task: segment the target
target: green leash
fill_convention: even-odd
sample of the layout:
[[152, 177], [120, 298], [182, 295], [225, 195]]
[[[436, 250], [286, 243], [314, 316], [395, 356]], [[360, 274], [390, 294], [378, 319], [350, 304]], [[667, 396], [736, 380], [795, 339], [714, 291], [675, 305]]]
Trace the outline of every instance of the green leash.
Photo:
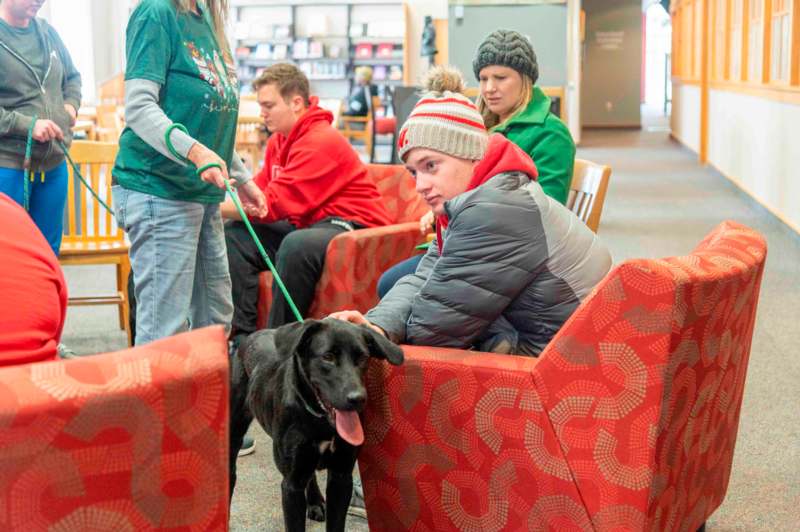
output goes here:
[[[297, 321], [303, 322], [303, 318], [276, 269], [256, 234], [239, 200], [237, 195], [233, 190], [229, 182], [225, 181], [226, 190], [232, 200], [259, 252], [272, 274], [278, 286], [290, 307]], [[175, 123], [168, 128], [165, 134], [165, 142], [168, 149], [173, 156], [180, 160], [188, 161], [175, 150], [171, 142], [170, 135], [173, 129], [178, 129], [188, 134], [186, 128], [181, 124]], [[197, 168], [197, 175], [199, 176], [209, 168], [222, 168], [219, 163], [210, 163]]]

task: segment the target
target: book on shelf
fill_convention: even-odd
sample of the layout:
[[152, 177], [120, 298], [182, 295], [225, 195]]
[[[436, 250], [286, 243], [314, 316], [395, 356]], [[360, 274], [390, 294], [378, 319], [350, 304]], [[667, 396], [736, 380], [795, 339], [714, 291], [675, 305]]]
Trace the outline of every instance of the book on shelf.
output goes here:
[[366, 28], [366, 24], [360, 23], [351, 23], [349, 30], [349, 36], [352, 38], [356, 38], [364, 36]]
[[273, 48], [272, 59], [277, 60], [285, 60], [288, 56], [288, 46], [285, 44], [276, 44]]
[[355, 58], [360, 59], [369, 59], [373, 57], [373, 45], [368, 43], [358, 43], [355, 48]]
[[392, 65], [389, 69], [389, 80], [394, 81], [398, 81], [403, 79], [403, 70], [401, 66], [396, 65]]
[[289, 25], [275, 25], [273, 31], [273, 37], [277, 39], [288, 39], [291, 35], [291, 29]]
[[292, 50], [292, 54], [293, 58], [299, 59], [303, 59], [309, 57], [309, 41], [306, 39], [298, 39], [293, 43]]
[[324, 47], [322, 42], [318, 41], [310, 41], [308, 47], [308, 58], [323, 58], [324, 54]]
[[327, 57], [335, 59], [341, 57], [342, 53], [342, 47], [336, 44], [332, 44], [327, 46]]
[[254, 51], [251, 55], [252, 58], [259, 59], [269, 59], [273, 58], [274, 51], [273, 46], [269, 43], [262, 43], [257, 45]]
[[375, 58], [385, 59], [389, 59], [393, 58], [394, 54], [394, 45], [390, 43], [382, 43], [377, 45], [377, 48], [375, 54]]
[[384, 65], [378, 65], [373, 68], [373, 72], [372, 79], [376, 81], [382, 81], [387, 79], [388, 71], [387, 67]]
[[235, 53], [236, 57], [242, 59], [246, 58], [250, 56], [252, 52], [251, 48], [246, 46], [239, 46], [238, 48], [237, 46]]

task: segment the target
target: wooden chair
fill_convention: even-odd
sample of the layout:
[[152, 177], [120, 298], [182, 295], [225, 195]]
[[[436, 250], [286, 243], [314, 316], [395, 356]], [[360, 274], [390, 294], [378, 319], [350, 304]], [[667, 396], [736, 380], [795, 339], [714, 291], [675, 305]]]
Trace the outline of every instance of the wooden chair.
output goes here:
[[611, 171], [609, 166], [601, 165], [585, 160], [576, 158], [574, 163], [573, 176], [567, 201], [566, 206], [582, 220], [593, 232], [597, 233]]
[[254, 174], [258, 172], [263, 162], [267, 139], [262, 118], [258, 116], [239, 116], [237, 124], [235, 150], [238, 155], [243, 158], [248, 169]]
[[[356, 140], [364, 143], [366, 153], [370, 158], [371, 163], [374, 153], [373, 149], [374, 137], [374, 123], [375, 111], [381, 104], [379, 96], [372, 96], [369, 102], [370, 106], [366, 116], [347, 116], [340, 112], [339, 127], [341, 134], [351, 141]], [[345, 105], [343, 101], [342, 105]]]
[[96, 123], [95, 132], [96, 140], [103, 142], [117, 143], [124, 128], [124, 122], [123, 118], [124, 108], [116, 105], [103, 104], [96, 107]]
[[124, 73], [120, 73], [99, 84], [98, 93], [98, 98], [100, 103], [109, 105], [120, 106], [124, 105]]
[[[127, 284], [130, 267], [128, 252], [129, 248], [122, 230], [118, 228], [114, 217], [104, 209], [77, 179], [71, 167], [69, 171], [67, 205], [67, 224], [60, 250], [60, 262], [64, 266], [109, 264], [116, 266], [117, 293], [113, 295], [70, 297], [67, 304], [78, 306], [101, 305], [118, 305], [120, 328], [126, 331], [130, 343], [129, 314]], [[106, 203], [111, 204], [111, 172], [118, 149], [118, 144], [84, 141], [75, 141], [70, 151], [71, 158], [79, 167], [82, 175], [91, 184], [92, 188]]]

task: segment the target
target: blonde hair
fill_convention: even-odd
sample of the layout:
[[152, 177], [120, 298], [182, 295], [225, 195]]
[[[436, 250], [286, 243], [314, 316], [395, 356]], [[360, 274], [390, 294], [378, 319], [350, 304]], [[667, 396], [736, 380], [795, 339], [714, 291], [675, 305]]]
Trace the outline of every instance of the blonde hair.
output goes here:
[[428, 69], [420, 78], [420, 84], [425, 92], [433, 92], [441, 94], [446, 91], [463, 94], [466, 86], [463, 76], [459, 70], [454, 67], [447, 65], [437, 65]]
[[[534, 83], [528, 75], [519, 73], [522, 79], [521, 91], [517, 103], [513, 108], [509, 116], [504, 122], [506, 122], [525, 109], [531, 101]], [[480, 93], [477, 99], [477, 107], [483, 118], [485, 125], [489, 130], [501, 124], [500, 117], [491, 111]]]
[[[228, 0], [196, 0], [200, 4], [201, 2], [209, 13], [219, 48], [225, 56], [225, 60], [232, 63], [233, 59], [227, 38], [226, 29], [227, 19], [229, 11], [229, 4]], [[177, 9], [181, 11], [191, 11], [191, 0], [172, 0]]]
[[368, 85], [372, 81], [373, 69], [369, 66], [360, 66], [355, 69], [356, 78], [360, 78], [364, 80]]

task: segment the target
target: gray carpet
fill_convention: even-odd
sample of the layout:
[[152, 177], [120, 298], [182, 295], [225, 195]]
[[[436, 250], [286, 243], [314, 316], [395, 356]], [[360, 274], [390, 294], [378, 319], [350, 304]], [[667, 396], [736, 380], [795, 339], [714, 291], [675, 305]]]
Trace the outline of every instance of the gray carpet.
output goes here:
[[[797, 310], [800, 306], [800, 238], [711, 168], [701, 168], [692, 153], [669, 140], [662, 127], [654, 127], [647, 131], [586, 132], [578, 156], [611, 165], [613, 172], [599, 233], [611, 248], [616, 262], [633, 257], [656, 257], [688, 253], [721, 220], [732, 219], [753, 227], [766, 236], [769, 250], [749, 368], [733, 470], [726, 499], [707, 524], [710, 531], [797, 530], [800, 502], [800, 360], [795, 350], [800, 342]], [[240, 478], [233, 501], [231, 521], [232, 531], [281, 530], [280, 479], [272, 464], [269, 438], [258, 428], [251, 429], [257, 440], [257, 453], [239, 460]], [[121, 348], [125, 343], [124, 334], [117, 330], [116, 310], [109, 308], [70, 308], [63, 340], [82, 355]], [[71, 293], [85, 293], [88, 287], [113, 290], [113, 271], [99, 267], [85, 267], [66, 271]], [[349, 518], [348, 531], [368, 530], [363, 519]], [[320, 531], [325, 528], [315, 523], [309, 530]]]

